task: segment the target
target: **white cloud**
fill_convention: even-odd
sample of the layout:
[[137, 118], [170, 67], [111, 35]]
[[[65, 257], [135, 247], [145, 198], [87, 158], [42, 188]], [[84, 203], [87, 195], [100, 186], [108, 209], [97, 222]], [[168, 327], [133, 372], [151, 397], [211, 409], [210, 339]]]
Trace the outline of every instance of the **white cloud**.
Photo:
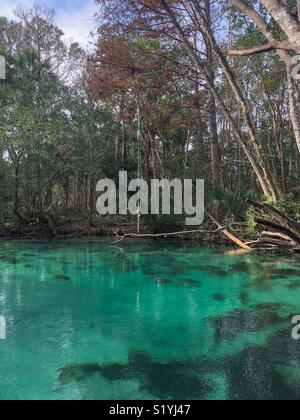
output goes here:
[[36, 4], [45, 5], [55, 10], [56, 12], [56, 23], [64, 32], [66, 41], [76, 41], [86, 47], [91, 40], [90, 33], [95, 31], [97, 27], [97, 23], [94, 19], [94, 16], [97, 10], [97, 6], [94, 0], [88, 0], [76, 2], [72, 2], [75, 7], [72, 8], [68, 1], [62, 1], [62, 5], [59, 7], [55, 7], [56, 0], [45, 0], [41, 1], [31, 0], [1, 0], [0, 5], [0, 16], [4, 16], [10, 19], [14, 17], [13, 10], [19, 5], [30, 7]]
[[80, 43], [85, 46], [92, 40], [90, 33], [95, 31], [97, 27], [97, 23], [94, 18], [97, 8], [94, 0], [86, 0], [84, 5], [80, 9], [76, 9], [70, 13], [61, 11], [62, 12], [57, 13], [57, 22], [58, 26], [62, 28], [65, 34], [66, 39], [76, 41]]
[[[4, 16], [8, 18], [13, 18], [13, 12], [14, 10], [20, 2], [13, 0], [2, 0], [0, 4], [0, 16]], [[33, 2], [30, 0], [23, 0], [22, 3], [22, 5], [27, 6], [31, 6]]]

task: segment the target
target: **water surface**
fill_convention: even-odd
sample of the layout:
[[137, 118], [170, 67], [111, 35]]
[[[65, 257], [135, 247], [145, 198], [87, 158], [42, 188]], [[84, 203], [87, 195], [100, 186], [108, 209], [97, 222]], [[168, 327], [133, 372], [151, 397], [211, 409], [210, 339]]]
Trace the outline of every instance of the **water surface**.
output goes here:
[[262, 399], [300, 399], [300, 343], [291, 338], [293, 316], [300, 313], [300, 258], [292, 255], [248, 254], [230, 257], [225, 250], [171, 242], [123, 242], [112, 248], [107, 241], [68, 242], [0, 242], [0, 314], [7, 319], [7, 341], [0, 341], [0, 399]]

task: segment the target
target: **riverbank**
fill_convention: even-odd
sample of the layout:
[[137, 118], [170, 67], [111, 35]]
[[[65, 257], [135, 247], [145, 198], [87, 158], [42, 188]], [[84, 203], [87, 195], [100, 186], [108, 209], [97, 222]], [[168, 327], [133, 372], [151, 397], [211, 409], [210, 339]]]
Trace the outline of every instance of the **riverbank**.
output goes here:
[[[101, 222], [90, 224], [85, 221], [71, 221], [57, 224], [39, 223], [31, 224], [27, 226], [8, 226], [0, 230], [0, 238], [9, 240], [28, 239], [47, 239], [51, 240], [56, 239], [62, 240], [66, 239], [95, 238], [104, 238], [106, 237], [115, 238], [118, 242], [121, 238], [138, 236], [137, 231], [137, 227], [135, 220], [127, 221], [118, 219], [114, 220], [102, 220]], [[174, 229], [168, 229], [164, 230], [152, 228], [151, 229], [141, 223], [139, 233], [142, 237], [144, 235], [150, 239], [170, 240], [175, 239], [186, 241], [216, 244], [231, 244], [226, 238], [221, 236], [218, 230], [213, 230], [212, 227], [206, 226], [208, 230], [185, 230], [185, 227]], [[241, 233], [241, 229], [239, 229], [239, 234]]]
[[43, 213], [32, 223], [20, 223], [16, 226], [7, 224], [0, 228], [0, 237], [8, 239], [41, 239], [58, 239], [88, 237], [116, 237], [115, 244], [127, 238], [143, 239], [147, 238], [156, 239], [168, 239], [173, 238], [197, 241], [201, 243], [224, 244], [230, 244], [238, 247], [243, 250], [248, 251], [255, 249], [270, 251], [282, 250], [300, 253], [300, 223], [276, 208], [269, 205], [248, 200], [248, 204], [251, 209], [252, 215], [248, 222], [236, 222], [226, 223], [222, 220], [218, 220], [210, 213], [206, 211], [205, 223], [199, 229], [193, 230], [186, 227], [182, 221], [174, 219], [149, 219], [142, 217], [131, 216], [123, 217], [122, 216], [97, 218], [92, 221], [90, 217], [74, 220], [70, 219], [64, 220], [55, 219], [47, 213]]

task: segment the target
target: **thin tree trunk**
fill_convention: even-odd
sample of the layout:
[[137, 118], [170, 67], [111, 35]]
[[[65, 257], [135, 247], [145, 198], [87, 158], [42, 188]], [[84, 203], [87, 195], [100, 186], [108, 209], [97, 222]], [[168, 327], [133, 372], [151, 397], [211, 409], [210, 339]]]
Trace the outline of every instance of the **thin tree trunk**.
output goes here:
[[[217, 125], [216, 104], [215, 98], [212, 92], [209, 90], [209, 118], [210, 132], [211, 150], [212, 170], [213, 178], [213, 187], [216, 191], [221, 189], [221, 162], [219, 150], [219, 145]], [[205, 39], [206, 46], [208, 73], [212, 87], [215, 89], [215, 77], [213, 65], [213, 51], [209, 40]], [[211, 17], [210, 2], [209, 0], [205, 0], [205, 9], [208, 25], [211, 25]]]
[[15, 165], [15, 178], [14, 203], [14, 215], [17, 217], [19, 217], [19, 189], [20, 185], [19, 170], [19, 160]]

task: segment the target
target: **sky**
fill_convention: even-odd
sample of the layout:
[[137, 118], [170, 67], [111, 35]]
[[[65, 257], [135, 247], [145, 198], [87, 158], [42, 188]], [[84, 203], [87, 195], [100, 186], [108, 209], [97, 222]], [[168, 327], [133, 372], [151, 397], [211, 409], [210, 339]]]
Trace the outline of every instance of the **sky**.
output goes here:
[[56, 20], [57, 26], [63, 30], [65, 34], [65, 39], [79, 42], [83, 46], [87, 47], [90, 40], [91, 42], [90, 32], [94, 32], [97, 26], [94, 18], [94, 14], [99, 8], [95, 2], [95, 0], [0, 0], [0, 16], [4, 16], [8, 18], [14, 18], [13, 10], [19, 5], [29, 7], [34, 5], [45, 6], [51, 9], [54, 9], [56, 13]]

